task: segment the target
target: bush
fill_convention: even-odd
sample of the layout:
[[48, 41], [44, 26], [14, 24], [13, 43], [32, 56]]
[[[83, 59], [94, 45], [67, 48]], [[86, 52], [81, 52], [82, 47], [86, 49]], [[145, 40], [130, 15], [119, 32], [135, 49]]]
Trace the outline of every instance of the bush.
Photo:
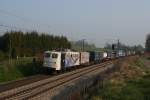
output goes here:
[[[125, 74], [121, 71], [118, 72], [116, 72], [120, 74], [112, 74], [115, 76], [110, 77], [106, 80], [103, 81], [103, 86], [102, 86], [99, 84], [95, 85], [97, 86], [93, 86], [94, 88], [94, 90], [93, 90], [90, 88], [87, 94], [89, 94], [89, 99], [86, 100], [91, 100], [98, 99], [102, 98], [102, 100], [150, 100], [150, 81], [150, 70], [148, 66], [147, 68], [144, 62], [145, 58], [133, 58], [136, 60], [131, 61], [127, 66], [131, 66], [135, 68], [137, 68], [136, 70], [134, 69], [126, 69], [122, 71], [126, 72], [128, 72]], [[133, 78], [128, 78], [123, 76], [128, 75], [130, 75], [130, 73], [127, 73], [133, 71], [134, 73], [138, 68], [140, 74], [141, 73], [147, 73], [145, 74], [137, 75], [137, 76], [134, 74], [135, 77]], [[119, 85], [118, 85], [117, 81], [118, 82], [119, 80]], [[119, 66], [121, 66], [120, 64]], [[124, 67], [126, 68], [128, 67]], [[123, 80], [120, 80], [121, 79]], [[123, 82], [120, 82], [121, 81]], [[116, 84], [117, 83], [117, 86]]]
[[139, 79], [137, 79], [125, 81], [126, 85], [124, 86], [115, 86], [109, 81], [107, 81], [105, 82], [103, 87], [97, 87], [95, 90], [91, 91], [88, 92], [90, 96], [89, 95], [89, 100], [101, 100], [99, 99], [106, 100], [150, 100], [150, 95], [149, 97], [150, 91], [150, 86], [149, 88], [150, 80], [150, 75], [146, 75]]
[[5, 59], [5, 55], [1, 50], [0, 52], [0, 61], [4, 60]]

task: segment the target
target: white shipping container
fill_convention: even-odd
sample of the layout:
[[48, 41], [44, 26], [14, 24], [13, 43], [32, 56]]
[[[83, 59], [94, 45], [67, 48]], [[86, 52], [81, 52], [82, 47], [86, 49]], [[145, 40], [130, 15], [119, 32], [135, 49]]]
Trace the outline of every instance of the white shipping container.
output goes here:
[[106, 58], [107, 58], [107, 52], [103, 52], [103, 59]]
[[84, 64], [89, 63], [89, 52], [80, 52], [80, 64]]

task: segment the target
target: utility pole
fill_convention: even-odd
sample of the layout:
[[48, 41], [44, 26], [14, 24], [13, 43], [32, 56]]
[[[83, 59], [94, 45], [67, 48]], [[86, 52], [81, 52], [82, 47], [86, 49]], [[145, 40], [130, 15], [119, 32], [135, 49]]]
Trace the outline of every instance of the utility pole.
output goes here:
[[84, 42], [86, 39], [82, 39], [82, 51], [84, 51], [84, 46], [85, 48]]
[[119, 51], [120, 48], [120, 42], [118, 38], [118, 40], [117, 47]]
[[9, 64], [11, 64], [11, 48], [12, 50], [11, 45], [11, 37], [9, 35]]

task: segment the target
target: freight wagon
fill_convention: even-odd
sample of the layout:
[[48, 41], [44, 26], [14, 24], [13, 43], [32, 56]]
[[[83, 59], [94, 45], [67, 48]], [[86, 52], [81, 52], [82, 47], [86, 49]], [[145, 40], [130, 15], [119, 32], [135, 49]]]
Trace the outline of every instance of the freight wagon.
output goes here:
[[89, 65], [90, 60], [89, 62], [89, 56], [90, 58], [89, 52], [80, 52], [80, 65]]
[[124, 50], [118, 50], [116, 56], [119, 57], [124, 57], [126, 54]]
[[101, 56], [100, 52], [96, 51], [89, 51], [90, 55], [89, 59], [90, 63], [95, 64], [100, 63], [101, 57]]

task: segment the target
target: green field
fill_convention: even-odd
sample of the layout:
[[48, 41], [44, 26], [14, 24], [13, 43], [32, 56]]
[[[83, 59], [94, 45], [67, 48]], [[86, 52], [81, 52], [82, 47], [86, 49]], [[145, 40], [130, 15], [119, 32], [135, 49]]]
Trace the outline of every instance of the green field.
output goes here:
[[17, 59], [13, 60], [10, 61], [6, 60], [0, 63], [0, 80], [1, 84], [3, 82], [14, 80], [25, 77], [33, 75], [38, 74], [41, 72], [42, 64], [43, 63], [37, 62], [33, 63], [32, 60], [32, 58], [23, 58], [16, 60]]

